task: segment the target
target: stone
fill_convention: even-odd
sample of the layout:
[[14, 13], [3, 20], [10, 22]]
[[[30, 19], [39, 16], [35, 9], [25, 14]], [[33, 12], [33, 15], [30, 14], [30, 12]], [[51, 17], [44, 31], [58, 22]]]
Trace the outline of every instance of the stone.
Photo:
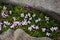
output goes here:
[[25, 6], [28, 5], [33, 8], [37, 9], [43, 12], [51, 17], [56, 19], [59, 24], [60, 22], [60, 0], [37, 0], [39, 1], [35, 0], [0, 0], [0, 2], [11, 3], [9, 4], [17, 5], [21, 5]]
[[[35, 0], [7, 0], [3, 1], [6, 2], [14, 4], [18, 4], [23, 5], [21, 4], [26, 5], [26, 4], [32, 7], [39, 8], [39, 9], [43, 7], [43, 8], [54, 11], [60, 13], [60, 0], [37, 0], [39, 1]], [[4, 0], [0, 0], [2, 1]]]
[[53, 40], [47, 37], [40, 37], [42, 38], [33, 37], [24, 32], [22, 29], [18, 29], [15, 31], [11, 29], [10, 29], [5, 32], [1, 34], [0, 35], [0, 40]]
[[17, 29], [14, 33], [14, 40], [31, 40], [32, 38], [22, 30], [21, 29]]
[[12, 37], [13, 39], [13, 35], [14, 31], [11, 29], [10, 29], [5, 32], [1, 34], [0, 39], [3, 40], [13, 40]]
[[50, 38], [44, 37], [40, 38], [32, 37], [26, 33], [21, 29], [17, 29], [14, 33], [14, 38], [12, 39], [17, 40], [52, 40]]

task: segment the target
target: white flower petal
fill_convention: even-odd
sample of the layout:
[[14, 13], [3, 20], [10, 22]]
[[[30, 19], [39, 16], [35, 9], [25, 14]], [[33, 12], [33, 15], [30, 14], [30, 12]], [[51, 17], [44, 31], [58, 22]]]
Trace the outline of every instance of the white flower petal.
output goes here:
[[46, 35], [49, 36], [50, 36], [50, 33], [47, 32]]
[[1, 14], [3, 18], [9, 17], [8, 16], [8, 14], [3, 13], [6, 11], [4, 11], [3, 10]]
[[38, 29], [40, 28], [37, 26], [35, 26], [36, 31]]
[[13, 20], [16, 21], [16, 19], [17, 18], [13, 17]]
[[42, 32], [45, 32], [46, 30], [46, 28], [42, 28]]
[[21, 26], [21, 21], [20, 23], [17, 24]]
[[55, 32], [58, 28], [59, 27], [54, 27]]
[[49, 20], [49, 17], [45, 16], [46, 21]]
[[28, 13], [28, 16], [31, 17], [30, 13]]
[[30, 17], [29, 20], [32, 20], [32, 17]]
[[0, 30], [2, 30], [2, 23], [0, 21]]
[[54, 27], [52, 27], [49, 29], [53, 32], [54, 31]]
[[27, 21], [22, 21], [22, 25], [27, 25], [28, 24]]
[[19, 24], [19, 21], [15, 21], [14, 24]]
[[11, 28], [15, 28], [13, 27], [17, 26], [17, 24], [13, 24], [9, 27]]
[[9, 25], [11, 25], [11, 23], [7, 21], [4, 21], [4, 24]]
[[9, 13], [12, 14], [12, 11], [10, 9]]
[[0, 24], [0, 30], [2, 30], [2, 26]]
[[21, 17], [24, 17], [24, 13], [21, 13]]
[[32, 28], [35, 29], [35, 25], [31, 25]]
[[8, 8], [5, 6], [3, 6], [3, 10], [6, 10]]
[[38, 18], [38, 21], [41, 21], [41, 18]]
[[28, 21], [28, 25], [29, 24], [32, 22]]
[[36, 15], [37, 14], [33, 14], [32, 17], [35, 17]]
[[35, 24], [36, 23], [40, 20], [35, 20]]
[[32, 27], [28, 27], [28, 30], [31, 31], [32, 31]]

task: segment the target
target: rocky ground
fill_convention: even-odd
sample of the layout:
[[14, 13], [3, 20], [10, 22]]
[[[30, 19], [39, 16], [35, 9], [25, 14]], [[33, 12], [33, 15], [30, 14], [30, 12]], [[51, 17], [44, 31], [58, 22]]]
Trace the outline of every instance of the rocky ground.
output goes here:
[[0, 36], [0, 40], [53, 40], [47, 37], [38, 38], [32, 37], [30, 36], [21, 29], [18, 29], [15, 31], [11, 29], [8, 30], [2, 34]]

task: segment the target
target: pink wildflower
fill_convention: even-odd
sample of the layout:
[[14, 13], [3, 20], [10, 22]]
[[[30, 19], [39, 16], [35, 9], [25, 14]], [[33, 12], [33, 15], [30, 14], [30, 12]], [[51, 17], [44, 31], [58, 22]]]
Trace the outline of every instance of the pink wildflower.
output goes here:
[[7, 15], [5, 11], [2, 11], [1, 16], [2, 14], [3, 19], [4, 18], [8, 17], [8, 13]]
[[52, 27], [49, 29], [53, 32], [54, 31], [54, 27]]
[[42, 32], [45, 32], [46, 30], [46, 28], [42, 28]]
[[16, 19], [17, 18], [13, 17], [13, 20], [16, 21]]
[[37, 26], [35, 26], [36, 31], [38, 29], [40, 28]]
[[28, 30], [31, 31], [32, 29], [32, 27], [28, 27]]
[[2, 30], [2, 23], [0, 21], [0, 30]]
[[29, 20], [32, 20], [32, 17], [30, 17]]
[[4, 24], [9, 25], [11, 25], [11, 23], [7, 21], [4, 21]]
[[58, 28], [59, 27], [54, 27], [55, 32]]

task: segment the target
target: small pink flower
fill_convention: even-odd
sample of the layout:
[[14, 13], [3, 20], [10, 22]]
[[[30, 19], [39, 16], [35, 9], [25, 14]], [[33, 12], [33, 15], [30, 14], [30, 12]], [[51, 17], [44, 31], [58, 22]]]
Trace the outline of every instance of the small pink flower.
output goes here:
[[46, 30], [46, 28], [42, 28], [42, 32], [45, 32]]
[[12, 22], [14, 23], [9, 27], [13, 28], [18, 25], [20, 25], [20, 22], [18, 21], [14, 21], [16, 22]]
[[0, 30], [2, 30], [2, 23], [0, 21]]
[[31, 25], [32, 28], [35, 29], [35, 25]]
[[22, 25], [27, 25], [28, 24], [27, 21], [22, 21]]
[[54, 27], [55, 32], [58, 28], [59, 27]]
[[16, 19], [17, 18], [13, 17], [13, 20], [16, 21]]
[[40, 28], [37, 26], [35, 26], [36, 31], [38, 29]]
[[26, 15], [25, 18], [28, 18]]
[[21, 22], [20, 22], [17, 24], [21, 26]]
[[7, 15], [3, 10], [1, 14], [3, 18], [4, 18], [8, 17], [8, 13]]
[[57, 27], [51, 27], [50, 29], [52, 32], [57, 30], [59, 28]]
[[25, 18], [28, 18], [28, 15], [26, 13]]
[[31, 31], [32, 31], [32, 27], [28, 27], [28, 30]]
[[28, 5], [26, 5], [26, 9], [29, 10], [30, 10], [30, 6]]
[[13, 24], [9, 27], [11, 28], [15, 28], [13, 27], [17, 26], [17, 24]]
[[18, 21], [16, 21], [12, 23], [16, 24], [19, 24], [21, 22]]
[[11, 25], [11, 23], [7, 21], [4, 21], [4, 24], [9, 25]]
[[54, 27], [52, 27], [49, 29], [53, 32], [54, 31]]

